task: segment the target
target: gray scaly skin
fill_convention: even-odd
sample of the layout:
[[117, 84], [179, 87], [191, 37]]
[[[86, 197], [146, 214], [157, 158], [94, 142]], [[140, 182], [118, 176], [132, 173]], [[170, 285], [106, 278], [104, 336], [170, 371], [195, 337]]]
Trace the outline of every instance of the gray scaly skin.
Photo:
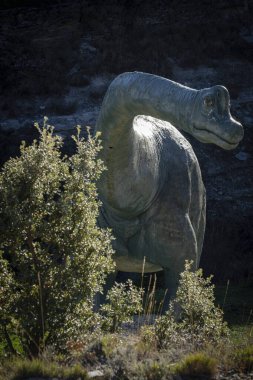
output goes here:
[[184, 130], [203, 143], [213, 143], [224, 149], [234, 149], [243, 137], [243, 129], [240, 123], [234, 120], [230, 114], [229, 93], [224, 86], [216, 86], [201, 90], [192, 89], [158, 76], [137, 72], [120, 74], [111, 84], [105, 96], [96, 126], [96, 130], [102, 133], [103, 149], [101, 155], [108, 169], [103, 175], [98, 185], [99, 192], [103, 205], [99, 221], [101, 226], [108, 226], [112, 228], [115, 236], [116, 263], [119, 270], [133, 272], [141, 272], [144, 255], [146, 258], [145, 273], [165, 269], [166, 284], [172, 296], [176, 292], [179, 276], [183, 269], [185, 259], [193, 259], [197, 267], [200, 259], [205, 229], [205, 191], [198, 162], [191, 146], [178, 130]]

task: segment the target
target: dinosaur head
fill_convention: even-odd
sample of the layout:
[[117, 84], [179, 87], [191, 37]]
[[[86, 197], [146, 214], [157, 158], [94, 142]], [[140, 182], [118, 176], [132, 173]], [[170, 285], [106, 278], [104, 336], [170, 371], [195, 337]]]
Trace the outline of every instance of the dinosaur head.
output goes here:
[[192, 115], [191, 133], [195, 138], [204, 143], [212, 143], [224, 149], [229, 150], [236, 148], [239, 143], [242, 139], [244, 134], [242, 125], [231, 116], [230, 111], [230, 99], [228, 91], [225, 87], [219, 85], [213, 87], [204, 89], [199, 91], [197, 96], [196, 101]]

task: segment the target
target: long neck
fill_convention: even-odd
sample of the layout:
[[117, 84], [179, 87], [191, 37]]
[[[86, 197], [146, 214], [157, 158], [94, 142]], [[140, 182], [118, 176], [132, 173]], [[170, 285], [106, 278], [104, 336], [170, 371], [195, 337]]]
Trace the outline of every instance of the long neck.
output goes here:
[[[125, 217], [136, 215], [145, 209], [155, 197], [159, 189], [159, 175], [158, 171], [159, 163], [159, 153], [154, 145], [154, 140], [147, 137], [140, 141], [134, 127], [139, 128], [133, 121], [137, 115], [145, 115], [168, 121], [176, 127], [187, 131], [197, 91], [188, 88], [163, 78], [149, 74], [139, 73], [125, 73], [116, 78], [110, 86], [104, 100], [96, 126], [96, 131], [102, 132], [103, 149], [100, 155], [108, 169], [102, 176], [99, 183], [99, 192], [102, 200], [107, 209], [110, 208], [113, 213]], [[140, 162], [149, 162], [144, 169]]]
[[102, 132], [104, 148], [110, 147], [121, 146], [124, 141], [124, 149], [131, 138], [131, 135], [134, 117], [138, 115], [147, 115], [170, 122], [177, 128], [190, 132], [189, 126], [191, 117], [192, 110], [198, 91], [184, 86], [164, 78], [150, 74], [135, 72], [131, 73], [125, 73], [119, 76], [113, 81], [106, 94], [96, 126], [96, 130]]

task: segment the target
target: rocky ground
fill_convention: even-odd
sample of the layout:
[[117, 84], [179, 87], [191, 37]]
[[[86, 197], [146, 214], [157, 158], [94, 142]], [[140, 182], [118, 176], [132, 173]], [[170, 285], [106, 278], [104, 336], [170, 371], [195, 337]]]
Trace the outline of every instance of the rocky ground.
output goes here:
[[207, 191], [207, 228], [201, 264], [207, 273], [214, 273], [216, 282], [232, 281], [252, 284], [253, 274], [252, 246], [253, 240], [253, 148], [253, 24], [252, 20], [253, 6], [250, 1], [228, 0], [165, 1], [161, 0], [154, 2], [141, 0], [127, 1], [111, 0], [107, 2], [86, 0], [49, 2], [17, 1], [3, 1], [0, 7], [0, 158], [1, 164], [11, 156], [17, 155], [21, 139], [30, 141], [37, 135], [33, 125], [34, 121], [41, 121], [46, 114], [50, 122], [66, 141], [66, 151], [71, 152], [73, 148], [70, 137], [73, 133], [77, 124], [95, 126], [104, 93], [114, 77], [120, 72], [134, 70], [146, 71], [165, 76], [188, 86], [200, 89], [216, 84], [223, 84], [230, 90], [232, 114], [245, 126], [245, 138], [235, 151], [223, 151], [216, 147], [202, 144], [188, 137], [198, 157]]

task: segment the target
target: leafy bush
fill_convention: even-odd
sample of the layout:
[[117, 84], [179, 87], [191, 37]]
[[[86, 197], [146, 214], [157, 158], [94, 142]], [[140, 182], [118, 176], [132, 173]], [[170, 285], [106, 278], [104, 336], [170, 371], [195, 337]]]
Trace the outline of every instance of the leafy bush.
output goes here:
[[3, 258], [3, 254], [0, 250], [0, 309], [0, 341], [5, 339], [7, 345], [12, 353], [15, 353], [15, 350], [13, 346], [12, 341], [8, 332], [8, 328], [10, 317], [11, 303], [15, 300], [11, 298], [15, 296], [15, 294], [13, 291], [13, 277], [11, 272], [7, 261]]
[[47, 344], [53, 345], [58, 349], [63, 349], [68, 339], [76, 340], [80, 339], [82, 332], [94, 326], [94, 315], [92, 311], [93, 294], [101, 290], [107, 274], [113, 269], [111, 241], [112, 237], [108, 230], [98, 228], [96, 222], [100, 204], [97, 199], [96, 182], [105, 168], [97, 156], [101, 148], [98, 136], [92, 138], [89, 133], [87, 141], [80, 137], [80, 128], [74, 140], [78, 151], [70, 158], [61, 156], [60, 149], [62, 145], [61, 139], [53, 134], [53, 128], [47, 125], [45, 120], [42, 130], [37, 124], [41, 139], [28, 146], [22, 143], [20, 157], [11, 159], [6, 162], [0, 174], [0, 246], [4, 252], [4, 257], [0, 261], [0, 265], [5, 274], [0, 280], [4, 282], [0, 295], [0, 306], [4, 313], [3, 328], [14, 322], [19, 330], [19, 335], [25, 351], [35, 355]]
[[190, 342], [199, 345], [209, 342], [218, 343], [222, 337], [228, 336], [229, 331], [226, 324], [223, 320], [223, 313], [221, 309], [215, 306], [214, 287], [211, 283], [211, 276], [207, 278], [203, 278], [203, 273], [201, 269], [194, 272], [191, 270], [193, 263], [186, 261], [185, 266], [185, 270], [181, 274], [179, 285], [176, 295], [175, 300], [173, 300], [167, 313], [157, 320], [155, 328], [158, 340], [160, 346], [168, 346], [172, 341], [175, 345], [176, 342], [183, 343]]
[[188, 355], [178, 363], [177, 363], [173, 369], [173, 372], [180, 375], [184, 379], [193, 379], [199, 378], [212, 379], [215, 374], [217, 370], [217, 364], [215, 359], [209, 357], [203, 353], [194, 353]]
[[116, 283], [108, 292], [106, 299], [108, 302], [101, 307], [101, 311], [104, 316], [103, 328], [107, 331], [114, 332], [118, 331], [123, 323], [131, 322], [134, 315], [142, 311], [142, 297], [143, 295], [142, 290], [133, 285], [132, 281], [128, 280], [125, 284], [121, 283]]

